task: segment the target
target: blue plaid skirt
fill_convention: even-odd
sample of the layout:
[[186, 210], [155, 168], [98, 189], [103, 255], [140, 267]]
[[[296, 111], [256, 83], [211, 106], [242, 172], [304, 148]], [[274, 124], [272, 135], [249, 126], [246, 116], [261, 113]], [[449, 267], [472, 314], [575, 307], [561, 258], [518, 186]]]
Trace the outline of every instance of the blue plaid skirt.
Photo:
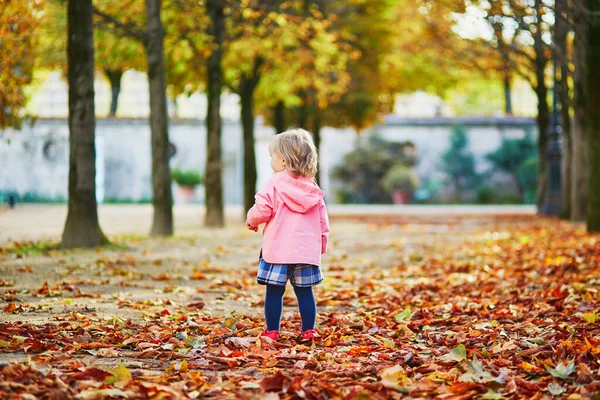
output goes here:
[[269, 285], [285, 286], [288, 279], [293, 286], [304, 287], [311, 287], [319, 284], [324, 280], [320, 267], [308, 264], [293, 264], [285, 265], [268, 263], [261, 258], [259, 262], [259, 268], [257, 276], [257, 282], [262, 285], [271, 284]]

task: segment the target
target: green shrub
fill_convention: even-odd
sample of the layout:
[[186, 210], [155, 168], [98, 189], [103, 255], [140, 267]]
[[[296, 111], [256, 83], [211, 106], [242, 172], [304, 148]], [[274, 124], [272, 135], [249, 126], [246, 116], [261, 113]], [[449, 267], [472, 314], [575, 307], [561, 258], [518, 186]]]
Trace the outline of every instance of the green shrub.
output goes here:
[[103, 201], [104, 204], [151, 204], [152, 202], [152, 198], [143, 198], [135, 200], [134, 199], [126, 198], [110, 197], [106, 197]]
[[384, 176], [382, 180], [382, 184], [388, 191], [399, 190], [415, 190], [419, 185], [419, 180], [418, 178], [411, 168], [401, 163], [398, 163], [391, 168]]
[[203, 177], [201, 173], [197, 171], [185, 171], [175, 168], [171, 173], [172, 178], [178, 185], [183, 186], [195, 186], [203, 183], [204, 181]]
[[523, 138], [519, 139], [515, 139], [503, 138], [501, 145], [496, 151], [489, 153], [486, 157], [493, 165], [495, 170], [503, 171], [510, 174], [519, 192], [519, 196], [522, 202], [530, 203], [532, 193], [534, 193], [537, 185], [537, 144], [535, 139], [531, 133], [527, 132]]
[[383, 139], [376, 134], [374, 134], [360, 141], [355, 149], [344, 156], [343, 162], [334, 169], [333, 174], [334, 179], [338, 180], [344, 185], [337, 193], [338, 199], [345, 203], [359, 204], [380, 203], [392, 203], [391, 192], [383, 186], [382, 179], [392, 167], [398, 164], [402, 164], [407, 166], [416, 164], [417, 159], [413, 142], [390, 142]]
[[491, 187], [487, 186], [482, 186], [477, 189], [476, 194], [476, 203], [479, 204], [492, 204], [496, 202], [497, 197], [495, 192]]
[[522, 162], [517, 171], [517, 178], [524, 189], [524, 203], [529, 204], [535, 204], [537, 196], [538, 164], [538, 159], [537, 154], [530, 157], [523, 162]]
[[21, 194], [15, 191], [0, 191], [0, 203], [4, 203], [8, 201], [9, 196], [14, 196], [14, 200], [18, 203], [66, 203], [68, 200], [60, 196], [50, 197], [44, 196], [32, 191], [28, 191]]
[[469, 146], [469, 139], [466, 130], [461, 126], [453, 126], [450, 138], [450, 145], [447, 151], [442, 154], [441, 161], [439, 165], [440, 168], [448, 178], [448, 181], [452, 186], [454, 190], [454, 200], [457, 202], [463, 201], [464, 193], [471, 191], [477, 187], [482, 179], [480, 175], [476, 170], [476, 164], [475, 157]]

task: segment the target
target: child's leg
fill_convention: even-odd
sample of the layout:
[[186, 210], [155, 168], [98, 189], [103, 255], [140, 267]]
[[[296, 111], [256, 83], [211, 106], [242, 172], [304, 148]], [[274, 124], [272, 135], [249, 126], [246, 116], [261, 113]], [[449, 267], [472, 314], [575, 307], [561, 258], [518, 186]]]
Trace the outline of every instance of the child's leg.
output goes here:
[[265, 317], [267, 325], [267, 330], [279, 330], [280, 326], [280, 321], [282, 313], [283, 303], [283, 296], [285, 292], [285, 286], [272, 285], [268, 284], [266, 286], [266, 295], [264, 308], [265, 312]]
[[302, 287], [294, 286], [294, 290], [297, 297], [302, 321], [302, 331], [310, 330], [314, 329], [316, 317], [316, 304], [313, 293], [312, 287]]

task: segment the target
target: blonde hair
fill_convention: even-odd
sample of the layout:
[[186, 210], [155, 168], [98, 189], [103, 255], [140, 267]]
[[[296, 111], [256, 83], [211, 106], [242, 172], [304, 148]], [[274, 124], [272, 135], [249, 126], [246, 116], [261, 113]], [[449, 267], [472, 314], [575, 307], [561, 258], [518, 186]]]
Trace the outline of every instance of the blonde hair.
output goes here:
[[285, 161], [286, 169], [291, 172], [294, 176], [305, 176], [310, 178], [314, 178], [317, 172], [318, 156], [316, 148], [311, 134], [307, 131], [303, 129], [292, 129], [273, 136], [270, 141], [269, 148]]

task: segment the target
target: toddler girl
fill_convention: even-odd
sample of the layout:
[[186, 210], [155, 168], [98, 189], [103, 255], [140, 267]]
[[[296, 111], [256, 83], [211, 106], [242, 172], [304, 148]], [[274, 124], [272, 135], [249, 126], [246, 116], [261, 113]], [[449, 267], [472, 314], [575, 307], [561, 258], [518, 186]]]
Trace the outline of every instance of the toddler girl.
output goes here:
[[302, 340], [309, 341], [317, 335], [314, 330], [316, 315], [316, 306], [312, 287], [324, 281], [320, 267], [321, 255], [326, 252], [329, 229], [328, 217], [323, 199], [324, 193], [313, 180], [317, 170], [317, 152], [311, 134], [303, 129], [293, 129], [277, 135], [272, 138], [269, 145], [269, 151], [271, 158], [271, 166], [275, 174], [261, 191], [256, 194], [254, 206], [248, 211], [246, 224], [249, 229], [257, 231], [260, 224], [265, 223], [257, 282], [266, 286], [265, 313], [267, 329], [261, 334], [274, 340], [278, 340], [285, 288], [289, 278], [297, 297], [302, 321]]

